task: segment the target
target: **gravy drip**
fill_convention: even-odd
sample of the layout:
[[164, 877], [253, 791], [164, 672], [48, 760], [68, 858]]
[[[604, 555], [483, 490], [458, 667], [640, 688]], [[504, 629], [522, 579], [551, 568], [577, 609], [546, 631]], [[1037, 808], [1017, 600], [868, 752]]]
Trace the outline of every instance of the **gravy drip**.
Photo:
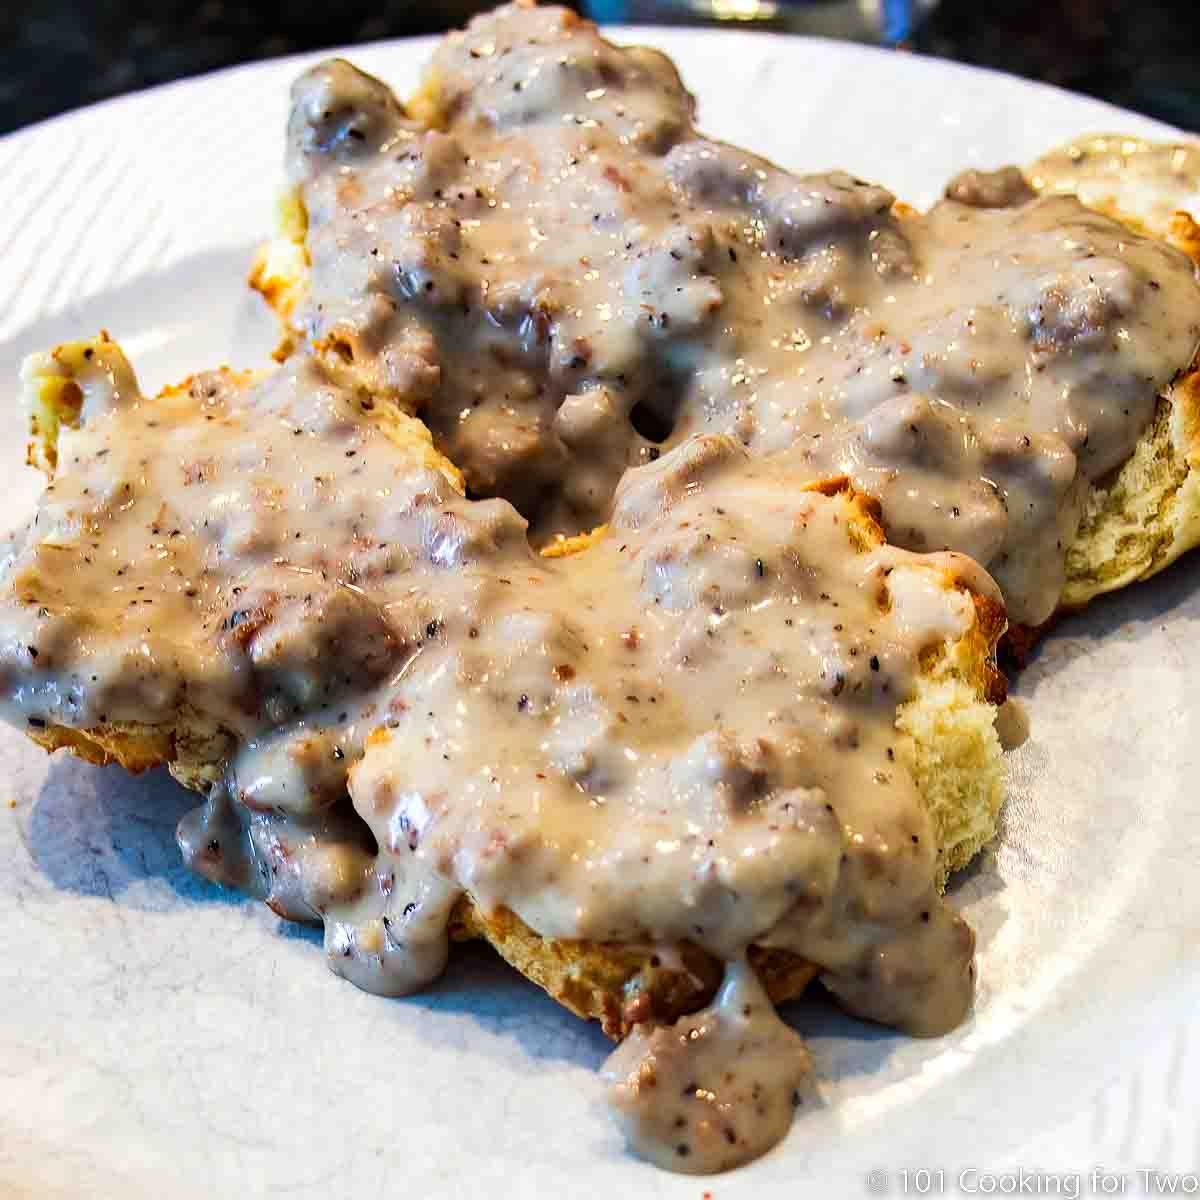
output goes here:
[[801, 1040], [779, 1017], [753, 971], [743, 963], [732, 964], [712, 1005], [669, 1026], [637, 1027], [610, 1056], [602, 1071], [610, 1086], [610, 1100], [632, 1148], [657, 1165], [683, 1173], [707, 1174], [730, 1169], [760, 1156], [784, 1136], [808, 1086], [811, 1063]]
[[[0, 687], [4, 716], [22, 728], [136, 724], [225, 739], [227, 768], [202, 809], [180, 823], [179, 845], [196, 871], [262, 896], [282, 916], [324, 922], [329, 965], [362, 988], [391, 995], [422, 987], [443, 968], [449, 911], [464, 892], [486, 911], [508, 908], [544, 936], [675, 944], [687, 939], [734, 964], [714, 1010], [697, 1016], [696, 1083], [718, 1096], [711, 1109], [693, 1109], [695, 1167], [742, 1161], [781, 1136], [803, 1056], [741, 964], [749, 944], [786, 948], [820, 965], [825, 982], [851, 1010], [926, 1035], [955, 1026], [972, 1000], [973, 934], [937, 893], [935, 833], [911, 778], [895, 759], [895, 708], [913, 697], [922, 660], [965, 635], [976, 621], [970, 586], [996, 598], [992, 582], [968, 560], [874, 545], [856, 500], [799, 489], [796, 451], [758, 460], [729, 435], [697, 435], [621, 482], [608, 535], [574, 559], [544, 560], [530, 550], [524, 521], [505, 499], [467, 500], [418, 438], [368, 398], [337, 383], [317, 360], [300, 356], [260, 382], [215, 372], [155, 401], [142, 398], [116, 348], [103, 344], [81, 358], [75, 381], [86, 398], [81, 427], [61, 432], [58, 469], [29, 526], [5, 547]], [[643, 1047], [665, 1080], [688, 1073], [677, 1031], [643, 1031], [616, 1060], [632, 1073]], [[659, 1121], [633, 1093], [622, 1105], [648, 1154]], [[725, 1048], [738, 1052], [734, 1082], [721, 1081]], [[720, 1112], [720, 1137], [701, 1133], [707, 1111]]]
[[956, 549], [987, 565], [1002, 586], [1012, 620], [1038, 625], [1055, 609], [1086, 486], [1122, 464], [1150, 423], [1159, 395], [1190, 362], [1200, 339], [1200, 292], [1190, 260], [1063, 195], [1035, 198], [1016, 170], [963, 175], [929, 214], [896, 211], [891, 193], [841, 172], [796, 177], [749, 153], [702, 137], [692, 125], [693, 103], [668, 60], [653, 50], [615, 48], [569, 11], [514, 5], [478, 19], [440, 45], [412, 115], [378, 81], [337, 60], [318, 66], [295, 83], [287, 165], [309, 213], [310, 301], [303, 321], [313, 342], [340, 350], [358, 379], [424, 417], [443, 451], [463, 470], [471, 495], [507, 497], [531, 521], [535, 542], [606, 521], [621, 474], [698, 434], [726, 433], [759, 455], [796, 446], [811, 477], [843, 472], [882, 500], [889, 539], [912, 550]]

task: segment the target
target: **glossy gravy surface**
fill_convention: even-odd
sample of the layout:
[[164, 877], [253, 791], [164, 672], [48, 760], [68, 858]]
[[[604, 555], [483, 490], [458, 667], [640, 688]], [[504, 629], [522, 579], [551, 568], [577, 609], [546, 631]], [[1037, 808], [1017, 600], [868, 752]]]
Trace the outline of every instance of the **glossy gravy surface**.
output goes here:
[[[959, 550], [990, 566], [1015, 618], [1029, 623], [1052, 612], [1085, 487], [1123, 462], [1200, 337], [1200, 295], [1184, 257], [1011, 170], [963, 173], [924, 216], [844, 173], [795, 177], [692, 127], [693, 102], [662, 55], [615, 48], [560, 9], [508, 8], [476, 22], [437, 52], [425, 93], [410, 110], [348, 63], [328, 62], [297, 81], [289, 133], [289, 171], [308, 212], [312, 265], [305, 323], [320, 357], [298, 356], [268, 379], [198, 376], [187, 391], [147, 401], [110, 345], [64, 367], [81, 391], [83, 427], [62, 434], [58, 471], [29, 527], [5, 547], [0, 702], [8, 720], [33, 729], [123, 723], [180, 727], [216, 740], [227, 767], [206, 804], [180, 824], [186, 859], [201, 873], [261, 895], [278, 913], [322, 922], [332, 969], [373, 992], [403, 994], [430, 982], [447, 957], [447, 920], [464, 893], [485, 911], [510, 910], [544, 936], [664, 945], [689, 941], [727, 963], [714, 1003], [669, 1027], [638, 1027], [605, 1067], [612, 1101], [634, 1149], [673, 1170], [712, 1171], [747, 1162], [783, 1136], [810, 1066], [797, 1036], [780, 1022], [744, 958], [750, 945], [802, 955], [850, 1010], [925, 1035], [954, 1026], [972, 999], [972, 933], [938, 896], [931, 820], [896, 755], [895, 709], [913, 698], [922, 663], [972, 628], [974, 601], [957, 580], [997, 597]], [[892, 540], [876, 546], [847, 494], [802, 490], [807, 479], [844, 473], [881, 501]], [[541, 559], [530, 546], [605, 521], [609, 531], [580, 557]], [[387, 401], [420, 415], [463, 474], [471, 497]]]
[[[156, 401], [142, 397], [113, 345], [62, 349], [58, 362], [83, 395], [81, 428], [60, 435], [58, 469], [29, 527], [5, 548], [0, 690], [6, 719], [30, 729], [144, 723], [223, 738], [226, 774], [178, 833], [187, 861], [201, 873], [259, 894], [283, 916], [324, 922], [330, 966], [366, 989], [395, 995], [425, 985], [443, 968], [451, 906], [465, 892], [486, 912], [506, 907], [543, 935], [671, 945], [688, 939], [733, 965], [713, 1012], [689, 1019], [701, 1033], [641, 1030], [612, 1070], [679, 1080], [689, 1072], [679, 1036], [696, 1043], [695, 1083], [721, 1099], [687, 1114], [661, 1157], [693, 1170], [714, 1170], [759, 1154], [782, 1133], [808, 1059], [741, 965], [748, 946], [784, 947], [820, 965], [825, 982], [851, 1010], [926, 1035], [955, 1026], [971, 1002], [973, 935], [936, 892], [937, 850], [929, 817], [896, 753], [895, 708], [912, 698], [923, 659], [965, 635], [977, 619], [969, 585], [995, 599], [993, 584], [968, 560], [880, 546], [857, 500], [800, 489], [803, 467], [790, 452], [760, 461], [728, 435], [696, 436], [621, 483], [607, 534], [580, 556], [552, 561], [531, 552], [524, 521], [506, 500], [467, 501], [419, 438], [360, 392], [341, 388], [314, 358], [297, 358], [261, 382], [216, 372]], [[637, 1147], [653, 1144], [663, 1115], [645, 1115], [646, 1091], [624, 1085], [620, 1103]]]
[[1018, 172], [970, 173], [928, 215], [895, 209], [890, 192], [839, 172], [801, 177], [695, 131], [692, 101], [668, 60], [653, 50], [618, 50], [564, 10], [513, 6], [477, 20], [438, 49], [422, 94], [407, 113], [384, 85], [337, 60], [312, 70], [294, 85], [288, 168], [309, 212], [310, 294], [304, 321], [311, 339], [345, 357], [354, 376], [422, 415], [474, 494], [508, 497], [530, 520], [536, 541], [606, 521], [621, 474], [698, 434], [727, 433], [758, 456], [795, 446], [814, 476], [843, 472], [882, 500], [889, 539], [914, 550], [960, 550], [988, 566], [1002, 586], [1012, 619], [1037, 625], [1055, 609], [1086, 485], [1123, 463], [1152, 418], [1158, 395], [1190, 362], [1200, 339], [1200, 289], [1188, 258], [1062, 196], [1035, 197]]

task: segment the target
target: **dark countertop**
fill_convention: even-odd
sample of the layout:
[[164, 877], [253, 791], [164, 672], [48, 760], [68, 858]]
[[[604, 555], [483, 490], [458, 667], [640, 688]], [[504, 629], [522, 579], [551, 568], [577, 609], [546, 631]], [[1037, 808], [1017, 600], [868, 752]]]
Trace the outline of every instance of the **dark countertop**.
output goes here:
[[[9, 0], [0, 7], [0, 133], [90, 102], [227, 65], [333, 45], [437, 31], [460, 23], [483, 5], [471, 0], [342, 0], [336, 5], [300, 5], [274, 0]], [[1200, 131], [1200, 0], [1009, 0], [991, 4], [973, 0], [943, 0], [932, 16], [909, 40], [912, 48], [956, 60], [990, 66], [1086, 92], [1191, 129]], [[613, 12], [622, 5], [607, 0]]]

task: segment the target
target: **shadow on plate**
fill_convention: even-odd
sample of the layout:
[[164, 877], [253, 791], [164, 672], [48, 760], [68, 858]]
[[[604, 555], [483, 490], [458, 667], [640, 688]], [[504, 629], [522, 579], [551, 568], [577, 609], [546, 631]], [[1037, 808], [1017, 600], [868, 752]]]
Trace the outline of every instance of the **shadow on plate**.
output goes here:
[[[581, 1021], [509, 965], [484, 942], [452, 943], [445, 972], [423, 991], [388, 1001], [438, 1014], [452, 1015], [468, 1020], [492, 1037], [516, 1044], [529, 1060], [541, 1062], [551, 1060], [596, 1069], [613, 1048], [596, 1023]], [[280, 920], [273, 932], [285, 942], [304, 943], [313, 971], [326, 971], [321, 927]], [[436, 1043], [441, 1026], [432, 1022], [425, 1024], [426, 1035]]]
[[1027, 677], [1037, 678], [1047, 668], [1056, 669], [1066, 656], [1069, 660], [1089, 652], [1090, 643], [1111, 640], [1140, 641], [1156, 632], [1167, 617], [1200, 618], [1200, 552], [1193, 551], [1150, 580], [1144, 581], [1097, 598], [1084, 610], [1064, 618], [1038, 643], [1025, 669], [1011, 674], [1017, 682]]
[[[196, 876], [183, 865], [174, 837], [177, 821], [201, 799], [176, 783], [164, 769], [133, 777], [118, 767], [98, 768], [63, 753], [55, 756], [31, 813], [27, 845], [35, 865], [56, 888], [82, 896], [104, 898], [126, 907], [159, 911], [199, 903], [250, 905], [258, 902]], [[495, 1036], [515, 1041], [532, 1060], [563, 1060], [596, 1068], [612, 1048], [598, 1026], [578, 1020], [508, 965], [487, 946], [479, 942], [453, 945], [446, 973], [426, 991], [395, 1001], [468, 1018]], [[279, 920], [271, 933], [285, 943], [301, 943], [314, 971], [326, 971], [320, 927]]]
[[199, 802], [199, 797], [177, 785], [163, 769], [132, 777], [117, 766], [98, 768], [61, 753], [52, 760], [44, 785], [32, 809], [28, 838], [30, 854], [39, 870], [58, 888], [84, 896], [107, 898], [132, 907], [165, 909], [174, 901], [244, 904], [248, 899], [196, 876], [184, 866], [173, 836], [179, 819]]
[[435, 1013], [451, 1014], [468, 1019], [495, 1037], [516, 1043], [532, 1061], [555, 1060], [596, 1070], [614, 1047], [595, 1022], [586, 1022], [573, 1015], [509, 965], [483, 942], [453, 944], [445, 973], [430, 988], [402, 1000]]
[[891, 1029], [851, 1016], [841, 1009], [821, 984], [815, 983], [804, 995], [781, 1006], [779, 1015], [804, 1038], [812, 1054], [815, 1068], [813, 1074], [817, 1080], [839, 1082], [861, 1076], [878, 1076], [885, 1072], [889, 1060], [899, 1047], [910, 1044], [912, 1039]]

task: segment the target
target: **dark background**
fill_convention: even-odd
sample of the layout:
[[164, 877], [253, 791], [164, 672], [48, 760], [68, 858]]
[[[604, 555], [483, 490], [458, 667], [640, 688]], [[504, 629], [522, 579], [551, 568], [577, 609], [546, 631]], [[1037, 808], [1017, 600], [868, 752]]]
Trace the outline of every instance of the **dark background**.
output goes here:
[[[233, 0], [0, 0], [0, 133], [95, 100], [236, 63], [334, 45], [435, 31], [455, 25], [484, 5], [471, 0], [336, 0], [332, 3]], [[906, 40], [913, 49], [1050, 81], [1200, 131], [1200, 0], [943, 0], [932, 17]]]

